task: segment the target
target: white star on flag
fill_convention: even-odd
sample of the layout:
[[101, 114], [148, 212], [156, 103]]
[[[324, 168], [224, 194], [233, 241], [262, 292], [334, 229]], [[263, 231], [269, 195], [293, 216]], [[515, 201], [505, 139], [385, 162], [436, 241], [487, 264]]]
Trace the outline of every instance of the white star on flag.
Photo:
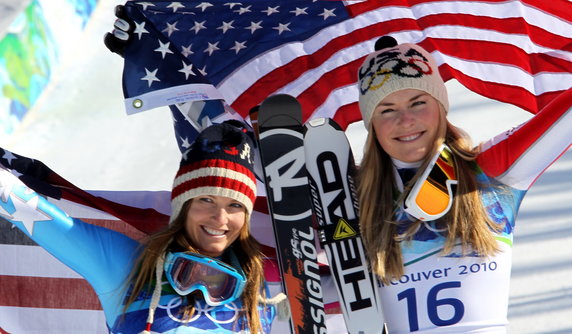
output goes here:
[[208, 46], [204, 51], [205, 53], [209, 53], [209, 56], [211, 56], [214, 51], [220, 50], [218, 46], [219, 42], [217, 40], [217, 42], [213, 44], [213, 43], [208, 42]]
[[147, 80], [148, 82], [149, 88], [154, 80], [155, 81], [160, 82], [160, 81], [156, 76], [158, 69], [153, 70], [155, 71], [150, 71], [146, 68], [145, 67], [146, 75], [140, 80]]
[[279, 13], [278, 7], [279, 8], [281, 6], [278, 6], [274, 7], [269, 7], [265, 10], [261, 11], [267, 14], [267, 16], [269, 16], [275, 13]]
[[179, 30], [176, 26], [178, 22], [174, 22], [173, 24], [167, 23], [167, 28], [166, 28], [161, 32], [167, 32], [167, 35], [170, 37], [174, 31], [179, 31]]
[[138, 36], [139, 41], [144, 33], [149, 33], [145, 28], [145, 22], [139, 23], [135, 22], [136, 27], [135, 28], [134, 33], [138, 35]]
[[140, 3], [136, 3], [138, 4], [142, 6], [143, 6], [143, 10], [146, 11], [149, 5], [150, 6], [154, 6], [156, 5], [150, 2], [138, 2]]
[[206, 29], [206, 26], [204, 25], [206, 21], [207, 20], [200, 22], [195, 21], [194, 24], [194, 26], [190, 29], [191, 31], [194, 30], [196, 35], [200, 30], [205, 29]]
[[297, 8], [293, 11], [291, 11], [289, 12], [295, 14], [295, 16], [302, 15], [302, 14], [307, 15], [309, 14], [306, 11], [308, 7], [302, 8], [295, 7]]
[[235, 7], [233, 6], [240, 5], [242, 4], [237, 2], [232, 2], [230, 3], [226, 3], [223, 5], [228, 6], [229, 6], [230, 9], [232, 9]]
[[10, 165], [12, 164], [12, 160], [16, 159], [16, 155], [15, 157], [12, 152], [5, 150], [5, 153], [3, 157], [5, 159], [8, 161], [8, 165]]
[[251, 9], [252, 5], [250, 5], [246, 7], [242, 7], [238, 10], [233, 11], [237, 13], [240, 15], [242, 15], [246, 13], [251, 12], [250, 7]]
[[195, 53], [191, 50], [192, 44], [191, 42], [188, 47], [184, 47], [183, 45], [181, 53], [186, 57], [188, 58], [191, 55]]
[[189, 148], [190, 146], [190, 145], [188, 137], [182, 138], [184, 137], [180, 137], [182, 141], [181, 146], [185, 148]]
[[202, 2], [202, 3], [196, 6], [195, 8], [200, 8], [203, 13], [208, 7], [214, 6], [210, 3], [206, 2]]
[[192, 64], [188, 65], [184, 63], [186, 62], [182, 62], [183, 66], [184, 67], [177, 72], [185, 73], [185, 79], [189, 80], [188, 79], [189, 75], [191, 75], [195, 76], [195, 75], [192, 68], [193, 66]]
[[227, 32], [230, 29], [235, 29], [235, 27], [231, 25], [234, 23], [234, 19], [233, 21], [227, 22], [225, 22], [223, 21], [221, 26], [216, 29], [218, 29], [223, 31], [223, 34]]
[[171, 42], [163, 43], [160, 40], [159, 42], [160, 47], [156, 49], [153, 51], [160, 52], [162, 55], [162, 59], [164, 59], [167, 53], [173, 54], [173, 52], [169, 49], [170, 43]]
[[321, 15], [320, 13], [319, 16], [323, 16], [325, 21], [328, 17], [333, 16], [337, 16], [333, 13], [335, 9], [327, 10], [329, 9], [324, 9], [324, 11]]
[[287, 31], [291, 31], [288, 26], [292, 23], [289, 23], [285, 24], [279, 23], [280, 24], [276, 27], [273, 27], [273, 29], [278, 30], [279, 36], [282, 32]]
[[241, 50], [246, 48], [245, 43], [247, 42], [241, 42], [235, 41], [235, 45], [231, 48], [229, 49], [234, 50], [237, 55], [240, 51]]
[[171, 4], [167, 6], [167, 8], [171, 8], [173, 9], [173, 13], [174, 13], [180, 8], [185, 8], [184, 5], [183, 5], [179, 2], [172, 2]]
[[245, 27], [245, 29], [250, 29], [252, 35], [256, 30], [261, 29], [262, 29], [261, 23], [263, 22], [261, 21], [257, 22], [251, 22], [250, 26], [249, 27]]

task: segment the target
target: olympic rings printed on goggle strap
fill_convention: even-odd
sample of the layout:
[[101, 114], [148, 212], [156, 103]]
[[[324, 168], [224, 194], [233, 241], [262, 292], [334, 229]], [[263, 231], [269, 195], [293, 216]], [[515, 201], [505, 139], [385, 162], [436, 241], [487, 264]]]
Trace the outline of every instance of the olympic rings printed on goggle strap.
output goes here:
[[418, 78], [426, 75], [430, 75], [434, 72], [428, 63], [428, 59], [415, 49], [411, 48], [404, 53], [390, 50], [381, 53], [371, 58], [367, 65], [360, 68], [358, 73], [360, 84], [360, 88], [361, 94], [365, 94], [369, 90], [375, 90], [381, 87], [394, 75], [406, 78]]
[[[165, 310], [170, 319], [176, 322], [187, 324], [191, 324], [201, 318], [205, 319], [206, 318], [210, 320], [213, 324], [218, 325], [233, 324], [239, 318], [240, 312], [240, 307], [233, 302], [220, 306], [216, 307], [208, 305], [208, 304], [195, 301], [195, 311], [193, 315], [190, 319], [183, 319], [180, 311], [180, 307], [182, 304], [183, 297], [177, 296], [174, 296], [164, 305], [159, 304], [156, 308]], [[224, 313], [225, 315], [223, 319], [217, 318], [217, 314], [219, 315]], [[221, 308], [225, 311], [226, 312], [221, 312]]]

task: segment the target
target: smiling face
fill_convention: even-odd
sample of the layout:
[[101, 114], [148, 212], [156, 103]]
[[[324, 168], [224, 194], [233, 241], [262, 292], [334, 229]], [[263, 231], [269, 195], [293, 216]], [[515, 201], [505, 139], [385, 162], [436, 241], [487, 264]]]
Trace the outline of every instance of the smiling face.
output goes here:
[[185, 226], [185, 230], [193, 245], [199, 249], [202, 254], [212, 257], [220, 256], [238, 237], [242, 228], [245, 224], [246, 214], [246, 210], [243, 204], [233, 199], [227, 197], [206, 195], [193, 198], [188, 208]]
[[405, 162], [416, 162], [425, 158], [432, 148], [439, 132], [440, 108], [438, 101], [427, 93], [414, 89], [404, 89], [388, 95], [378, 104], [373, 113], [371, 121], [377, 139], [382, 148], [393, 158]]

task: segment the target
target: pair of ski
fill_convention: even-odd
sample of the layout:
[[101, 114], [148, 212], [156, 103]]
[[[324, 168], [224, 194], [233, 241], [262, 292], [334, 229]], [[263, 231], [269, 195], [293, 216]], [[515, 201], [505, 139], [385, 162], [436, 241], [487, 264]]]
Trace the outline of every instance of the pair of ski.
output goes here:
[[301, 107], [295, 98], [282, 94], [269, 97], [263, 102], [258, 110], [259, 145], [264, 172], [270, 212], [273, 220], [276, 245], [282, 277], [283, 287], [288, 297], [292, 315], [290, 324], [293, 333], [327, 333], [322, 283], [318, 258], [317, 238], [326, 254], [331, 274], [334, 279], [348, 333], [387, 333], [382, 315], [376, 278], [369, 270], [358, 228], [358, 208], [353, 181], [355, 169], [351, 149], [344, 132], [330, 119], [317, 119], [303, 126]]

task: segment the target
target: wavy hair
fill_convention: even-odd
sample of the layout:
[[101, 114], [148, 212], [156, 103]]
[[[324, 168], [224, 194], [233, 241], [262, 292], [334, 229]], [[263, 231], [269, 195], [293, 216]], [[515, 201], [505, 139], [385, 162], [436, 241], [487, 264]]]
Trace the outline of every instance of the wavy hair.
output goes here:
[[397, 279], [404, 274], [404, 267], [400, 245], [403, 241], [411, 240], [423, 221], [416, 221], [402, 235], [398, 235], [397, 229], [399, 222], [395, 221], [395, 215], [399, 206], [395, 203], [401, 203], [408, 191], [428, 165], [430, 159], [443, 142], [450, 147], [453, 153], [453, 160], [458, 182], [451, 210], [440, 220], [446, 228], [446, 241], [442, 254], [450, 253], [459, 240], [464, 254], [474, 251], [483, 256], [491, 256], [500, 250], [493, 233], [503, 228], [492, 221], [487, 214], [480, 197], [479, 184], [476, 178], [476, 158], [479, 152], [478, 148], [472, 148], [470, 139], [464, 132], [447, 121], [444, 109], [440, 104], [440, 118], [438, 136], [431, 151], [412, 180], [405, 187], [403, 193], [399, 193], [394, 178], [394, 168], [391, 158], [382, 148], [378, 142], [373, 127], [369, 125], [368, 134], [358, 175], [358, 191], [360, 207], [360, 229], [372, 270], [383, 282], [388, 283], [392, 279]]
[[[164, 229], [150, 236], [143, 246], [143, 250], [137, 259], [127, 283], [133, 287], [124, 307], [124, 313], [143, 291], [151, 292], [153, 289], [156, 263], [160, 257], [168, 251], [173, 252], [186, 252], [201, 253], [186, 236], [185, 225], [188, 209], [192, 199], [184, 204], [178, 216]], [[247, 282], [241, 297], [244, 307], [242, 311], [246, 315], [248, 329], [253, 333], [262, 332], [261, 320], [258, 309], [259, 297], [265, 300], [263, 258], [259, 243], [250, 233], [250, 216], [246, 214], [244, 224], [237, 239], [231, 245], [246, 276]], [[187, 298], [187, 305], [183, 311], [183, 319], [190, 319], [194, 313], [194, 294], [189, 294]]]

